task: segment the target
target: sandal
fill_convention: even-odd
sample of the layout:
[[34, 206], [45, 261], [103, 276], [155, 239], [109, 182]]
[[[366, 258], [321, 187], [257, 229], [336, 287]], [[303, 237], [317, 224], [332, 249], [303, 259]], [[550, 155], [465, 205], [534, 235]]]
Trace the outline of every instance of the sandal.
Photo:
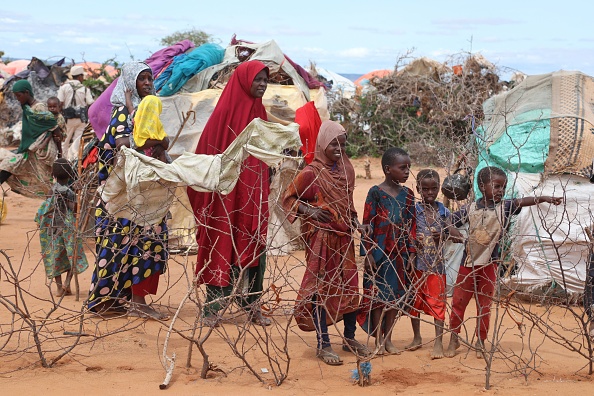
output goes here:
[[363, 344], [354, 339], [350, 339], [346, 338], [342, 346], [343, 351], [348, 352], [354, 353], [354, 354], [362, 356], [369, 356], [371, 353], [369, 349]]
[[127, 315], [130, 317], [146, 318], [155, 320], [160, 321], [164, 321], [169, 319], [169, 315], [162, 313], [157, 311], [149, 305], [139, 304], [132, 303], [128, 309]]
[[326, 364], [332, 366], [338, 366], [343, 364], [342, 359], [335, 353], [331, 347], [325, 347], [327, 348], [317, 349], [316, 357]]
[[272, 323], [271, 319], [264, 316], [263, 313], [259, 310], [255, 310], [257, 311], [252, 311], [250, 314], [250, 318], [251, 322], [261, 326], [270, 326]]

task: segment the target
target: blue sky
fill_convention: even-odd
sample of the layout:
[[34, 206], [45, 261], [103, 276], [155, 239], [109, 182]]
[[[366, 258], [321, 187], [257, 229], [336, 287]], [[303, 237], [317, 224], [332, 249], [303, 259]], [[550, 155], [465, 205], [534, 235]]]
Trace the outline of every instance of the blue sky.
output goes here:
[[158, 40], [176, 31], [197, 28], [209, 33], [224, 47], [235, 32], [240, 39], [258, 42], [274, 39], [288, 56], [305, 67], [310, 60], [327, 69], [342, 73], [365, 73], [372, 70], [394, 67], [399, 57], [414, 49], [412, 57], [426, 56], [441, 61], [465, 52], [480, 53], [497, 66], [514, 69], [530, 74], [545, 73], [561, 69], [579, 70], [594, 76], [594, 35], [590, 27], [594, 4], [587, 1], [567, 0], [562, 2], [544, 1], [468, 1], [464, 0], [432, 1], [369, 0], [365, 1], [279, 1], [253, 2], [233, 0], [208, 1], [194, 0], [146, 1], [106, 0], [77, 3], [31, 0], [26, 2], [8, 1], [0, 7], [0, 49], [11, 58], [29, 59], [33, 56], [55, 60], [65, 56], [74, 60], [101, 61], [114, 57], [120, 62], [144, 58], [161, 48]]

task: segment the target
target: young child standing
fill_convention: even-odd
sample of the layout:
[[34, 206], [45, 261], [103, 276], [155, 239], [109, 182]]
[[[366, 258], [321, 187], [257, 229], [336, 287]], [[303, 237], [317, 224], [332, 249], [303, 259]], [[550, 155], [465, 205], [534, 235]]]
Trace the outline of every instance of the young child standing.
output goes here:
[[411, 351], [419, 349], [422, 344], [419, 313], [423, 312], [434, 317], [435, 329], [435, 339], [431, 359], [439, 359], [444, 357], [442, 337], [446, 311], [446, 280], [443, 250], [443, 243], [446, 238], [462, 243], [462, 236], [459, 231], [452, 226], [450, 211], [440, 202], [436, 201], [440, 188], [440, 178], [438, 173], [431, 169], [422, 169], [417, 175], [417, 182], [416, 187], [421, 196], [421, 201], [415, 205], [417, 228], [416, 260], [412, 287], [417, 291], [413, 310], [410, 312], [414, 339], [405, 349]]
[[488, 332], [492, 299], [496, 286], [498, 266], [501, 258], [500, 243], [503, 235], [507, 230], [511, 216], [519, 214], [522, 207], [531, 206], [543, 203], [558, 205], [562, 203], [563, 198], [547, 196], [529, 197], [517, 199], [503, 199], [507, 184], [507, 176], [502, 169], [492, 166], [481, 169], [477, 176], [478, 187], [483, 197], [464, 207], [453, 215], [455, 225], [458, 227], [465, 223], [469, 223], [469, 234], [453, 294], [452, 303], [452, 312], [450, 317], [451, 339], [445, 354], [446, 357], [454, 357], [460, 345], [459, 336], [461, 326], [464, 321], [464, 314], [467, 306], [472, 298], [476, 300], [478, 321], [476, 330], [477, 340], [475, 346], [478, 358], [483, 358], [484, 344]]
[[62, 114], [62, 110], [61, 103], [58, 97], [54, 96], [47, 99], [47, 105], [48, 109], [54, 116], [58, 125], [58, 128], [51, 132], [58, 149], [58, 158], [61, 158], [63, 156], [62, 149], [62, 142], [65, 141], [67, 128], [66, 124], [66, 120]]
[[364, 210], [364, 225], [369, 225], [369, 233], [361, 245], [361, 255], [365, 256], [365, 262], [363, 307], [358, 316], [358, 321], [362, 327], [375, 337], [376, 354], [400, 354], [399, 350], [392, 343], [391, 334], [400, 307], [404, 308], [408, 300], [407, 290], [409, 283], [409, 264], [414, 261], [416, 227], [413, 191], [402, 185], [409, 177], [411, 161], [407, 152], [399, 148], [389, 148], [382, 157], [382, 169], [385, 175], [384, 182], [371, 188], [368, 193]]
[[[39, 233], [40, 237], [41, 251], [47, 277], [55, 281], [57, 289], [56, 296], [71, 295], [70, 283], [73, 273], [73, 260], [75, 244], [78, 244], [77, 251], [76, 271], [81, 274], [89, 267], [84, 251], [81, 239], [77, 237], [75, 227], [76, 196], [70, 185], [74, 177], [74, 172], [68, 160], [64, 158], [57, 158], [52, 167], [52, 174], [56, 182], [52, 187], [52, 196], [44, 201], [38, 210], [35, 220], [40, 228]], [[67, 273], [66, 279], [63, 285], [61, 275], [63, 273]]]
[[[132, 134], [136, 149], [142, 152], [146, 155], [160, 160], [170, 164], [171, 160], [166, 151], [169, 146], [169, 140], [161, 122], [160, 117], [162, 110], [162, 102], [156, 95], [147, 95], [141, 101], [133, 117], [134, 121], [134, 125]], [[127, 108], [132, 106], [131, 99], [126, 95]]]

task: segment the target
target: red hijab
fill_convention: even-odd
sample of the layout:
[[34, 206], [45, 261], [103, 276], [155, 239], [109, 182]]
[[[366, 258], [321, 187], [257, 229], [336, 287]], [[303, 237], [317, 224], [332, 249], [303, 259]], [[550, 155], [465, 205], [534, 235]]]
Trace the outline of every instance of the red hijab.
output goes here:
[[318, 132], [320, 129], [322, 121], [316, 108], [314, 102], [309, 102], [296, 110], [295, 121], [299, 126], [299, 132], [301, 140], [303, 143], [301, 150], [304, 156], [306, 163], [309, 164], [313, 161], [314, 157], [317, 137]]
[[[268, 216], [269, 173], [267, 165], [250, 155], [245, 161], [236, 187], [226, 196], [215, 193], [200, 193], [188, 188], [188, 196], [198, 223], [197, 242], [199, 246], [196, 271], [199, 272], [208, 262], [208, 268], [201, 273], [200, 282], [215, 286], [227, 286], [230, 282], [231, 266], [257, 266], [259, 253], [265, 248]], [[269, 69], [260, 61], [247, 61], [237, 67], [224, 89], [218, 102], [203, 131], [196, 149], [195, 154], [218, 154], [224, 151], [253, 119], [258, 117], [267, 120], [266, 111], [260, 98], [254, 98], [250, 93], [252, 84], [258, 72]]]

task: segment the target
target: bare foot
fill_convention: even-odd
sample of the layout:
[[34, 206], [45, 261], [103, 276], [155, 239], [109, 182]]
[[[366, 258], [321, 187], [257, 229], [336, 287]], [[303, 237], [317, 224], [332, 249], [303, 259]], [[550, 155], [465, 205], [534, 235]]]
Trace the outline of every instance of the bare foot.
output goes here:
[[56, 297], [59, 297], [72, 295], [72, 293], [70, 287], [59, 286], [57, 287], [57, 291], [55, 294]]
[[387, 352], [388, 353], [394, 355], [400, 355], [401, 353], [401, 351], [393, 345], [393, 343], [389, 340], [388, 339], [385, 343], [385, 349]]
[[450, 342], [447, 349], [444, 353], [444, 356], [449, 358], [453, 358], [456, 354], [456, 350], [460, 347], [460, 344], [457, 333], [452, 333], [451, 335]]
[[376, 355], [385, 355], [386, 353], [386, 351], [385, 346], [376, 344], [376, 346], [373, 352]]
[[484, 342], [483, 340], [477, 340], [475, 344], [476, 351], [476, 355], [477, 359], [484, 359], [484, 355], [485, 351]]
[[405, 350], [410, 351], [414, 351], [420, 349], [422, 346], [422, 338], [420, 337], [414, 337], [411, 343], [406, 346], [405, 349]]
[[133, 317], [148, 318], [161, 321], [166, 320], [170, 317], [163, 313], [157, 311], [149, 305], [143, 304], [132, 303], [128, 311], [128, 316]]
[[440, 359], [444, 357], [443, 342], [439, 339], [434, 342], [434, 347], [430, 357], [432, 360], [436, 359]]

